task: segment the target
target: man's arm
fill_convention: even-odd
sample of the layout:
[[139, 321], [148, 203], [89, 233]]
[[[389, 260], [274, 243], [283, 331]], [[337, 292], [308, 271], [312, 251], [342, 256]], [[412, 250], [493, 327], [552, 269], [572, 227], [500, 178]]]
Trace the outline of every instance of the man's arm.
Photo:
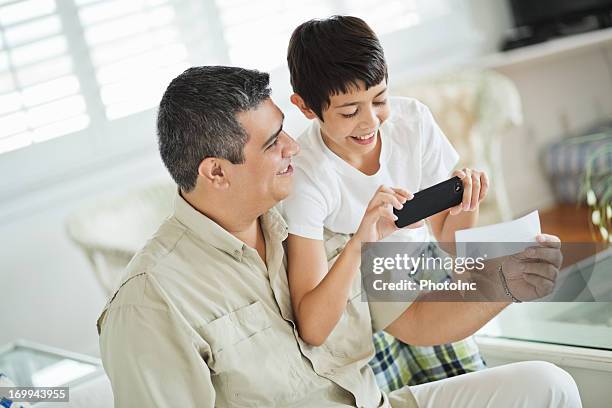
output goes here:
[[[429, 346], [450, 343], [465, 339], [474, 333], [511, 303], [491, 302], [457, 302], [425, 301], [419, 300], [410, 305], [402, 315], [387, 327], [385, 331], [407, 344], [418, 346]], [[449, 292], [449, 297], [457, 294]]]
[[[439, 345], [460, 340], [473, 334], [492, 318], [504, 309], [511, 302], [492, 302], [464, 301], [464, 295], [458, 291], [442, 291], [434, 293], [429, 293], [413, 303], [395, 320], [385, 328], [388, 333], [406, 343], [419, 346]], [[538, 246], [499, 261], [487, 262], [487, 267], [483, 274], [483, 283], [488, 284], [487, 293], [481, 292], [477, 296], [482, 297], [488, 294], [494, 299], [503, 299], [505, 294], [501, 280], [497, 279], [497, 269], [501, 263], [507, 282], [508, 288], [514, 296], [523, 301], [535, 300], [552, 292], [562, 262], [561, 243], [557, 237], [543, 234], [537, 237]]]
[[[472, 335], [512, 302], [488, 302], [465, 299], [470, 295], [459, 291], [437, 291], [433, 293], [426, 293], [421, 296], [405, 310], [403, 314], [388, 326], [385, 331], [404, 342], [416, 346], [429, 346], [450, 343], [462, 340]], [[487, 262], [487, 271], [495, 271], [501, 262]], [[482, 296], [481, 293], [474, 296]]]
[[168, 311], [150, 307], [131, 305], [123, 305], [117, 308], [111, 308], [106, 312], [100, 337], [101, 355], [104, 367], [110, 379], [114, 393], [115, 407], [215, 407], [215, 391], [211, 382], [210, 371], [200, 353], [180, 323], [173, 320]]

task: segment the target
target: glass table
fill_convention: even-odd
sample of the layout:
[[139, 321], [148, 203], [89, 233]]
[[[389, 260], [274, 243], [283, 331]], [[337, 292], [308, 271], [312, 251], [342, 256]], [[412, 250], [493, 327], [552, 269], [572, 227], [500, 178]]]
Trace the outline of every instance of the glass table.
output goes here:
[[566, 269], [573, 268], [573, 276], [584, 281], [580, 287], [582, 292], [576, 294], [576, 299], [589, 300], [586, 302], [536, 302], [512, 305], [490, 322], [478, 332], [479, 336], [520, 340], [606, 350], [612, 351], [612, 284], [612, 247], [589, 258], [579, 261]]
[[[570, 267], [581, 269], [574, 276], [578, 279], [583, 279], [583, 284], [574, 286], [584, 288], [575, 298], [590, 301], [586, 302], [536, 302], [511, 305], [481, 329], [475, 338], [488, 365], [493, 366], [528, 360], [542, 360], [556, 364], [571, 374], [579, 388], [584, 408], [598, 408], [611, 405], [612, 397], [612, 308], [612, 249], [597, 254], [595, 259], [585, 259]], [[608, 301], [597, 301], [598, 298]]]
[[6, 375], [16, 386], [25, 387], [74, 387], [100, 376], [104, 373], [100, 360], [92, 357], [53, 348], [26, 341], [19, 340], [0, 348], [0, 372]]

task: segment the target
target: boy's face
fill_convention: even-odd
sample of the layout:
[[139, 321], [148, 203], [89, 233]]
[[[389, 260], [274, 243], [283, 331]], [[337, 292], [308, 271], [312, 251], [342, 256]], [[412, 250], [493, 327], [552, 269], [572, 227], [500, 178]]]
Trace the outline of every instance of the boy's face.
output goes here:
[[337, 154], [341, 157], [358, 157], [374, 150], [379, 142], [377, 137], [380, 125], [389, 117], [390, 111], [388, 100], [386, 79], [366, 91], [364, 82], [360, 81], [358, 88], [353, 88], [347, 93], [331, 96], [329, 105], [322, 113], [323, 119], [320, 123], [322, 135], [327, 145]]

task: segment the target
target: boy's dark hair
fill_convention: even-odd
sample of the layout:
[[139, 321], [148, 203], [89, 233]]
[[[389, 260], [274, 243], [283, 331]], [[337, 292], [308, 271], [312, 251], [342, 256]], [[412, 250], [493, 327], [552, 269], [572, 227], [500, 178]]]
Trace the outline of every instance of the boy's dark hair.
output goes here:
[[287, 58], [293, 91], [301, 96], [307, 106], [322, 120], [322, 113], [329, 105], [331, 95], [348, 92], [352, 87], [358, 87], [358, 81], [364, 81], [366, 90], [388, 78], [387, 68], [382, 47], [376, 35], [362, 19], [349, 16], [333, 16], [326, 19], [315, 19], [303, 23], [294, 30], [289, 43]]
[[160, 102], [157, 121], [158, 144], [161, 157], [172, 178], [183, 191], [189, 192], [195, 187], [198, 174], [198, 166], [204, 158], [213, 157], [225, 159], [234, 164], [244, 163], [243, 149], [248, 139], [247, 134], [236, 118], [236, 114], [255, 108], [266, 99], [270, 97], [269, 75], [258, 71], [234, 67], [216, 66], [191, 67], [170, 82]]

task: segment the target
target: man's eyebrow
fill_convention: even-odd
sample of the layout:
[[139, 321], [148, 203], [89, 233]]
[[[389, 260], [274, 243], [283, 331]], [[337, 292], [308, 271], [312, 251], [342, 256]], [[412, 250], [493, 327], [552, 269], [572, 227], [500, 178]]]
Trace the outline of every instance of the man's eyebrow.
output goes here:
[[282, 114], [282, 117], [281, 124], [278, 130], [274, 132], [275, 133], [271, 135], [262, 146], [262, 149], [266, 149], [271, 143], [271, 142], [275, 140], [283, 129], [283, 125], [285, 117], [284, 113], [280, 113]]
[[[356, 105], [360, 102], [354, 101], [352, 102], [348, 102], [341, 105], [336, 106], [336, 108], [340, 108], [355, 105]], [[387, 91], [387, 89], [386, 87], [373, 97], [375, 98], [378, 97], [382, 94]]]

